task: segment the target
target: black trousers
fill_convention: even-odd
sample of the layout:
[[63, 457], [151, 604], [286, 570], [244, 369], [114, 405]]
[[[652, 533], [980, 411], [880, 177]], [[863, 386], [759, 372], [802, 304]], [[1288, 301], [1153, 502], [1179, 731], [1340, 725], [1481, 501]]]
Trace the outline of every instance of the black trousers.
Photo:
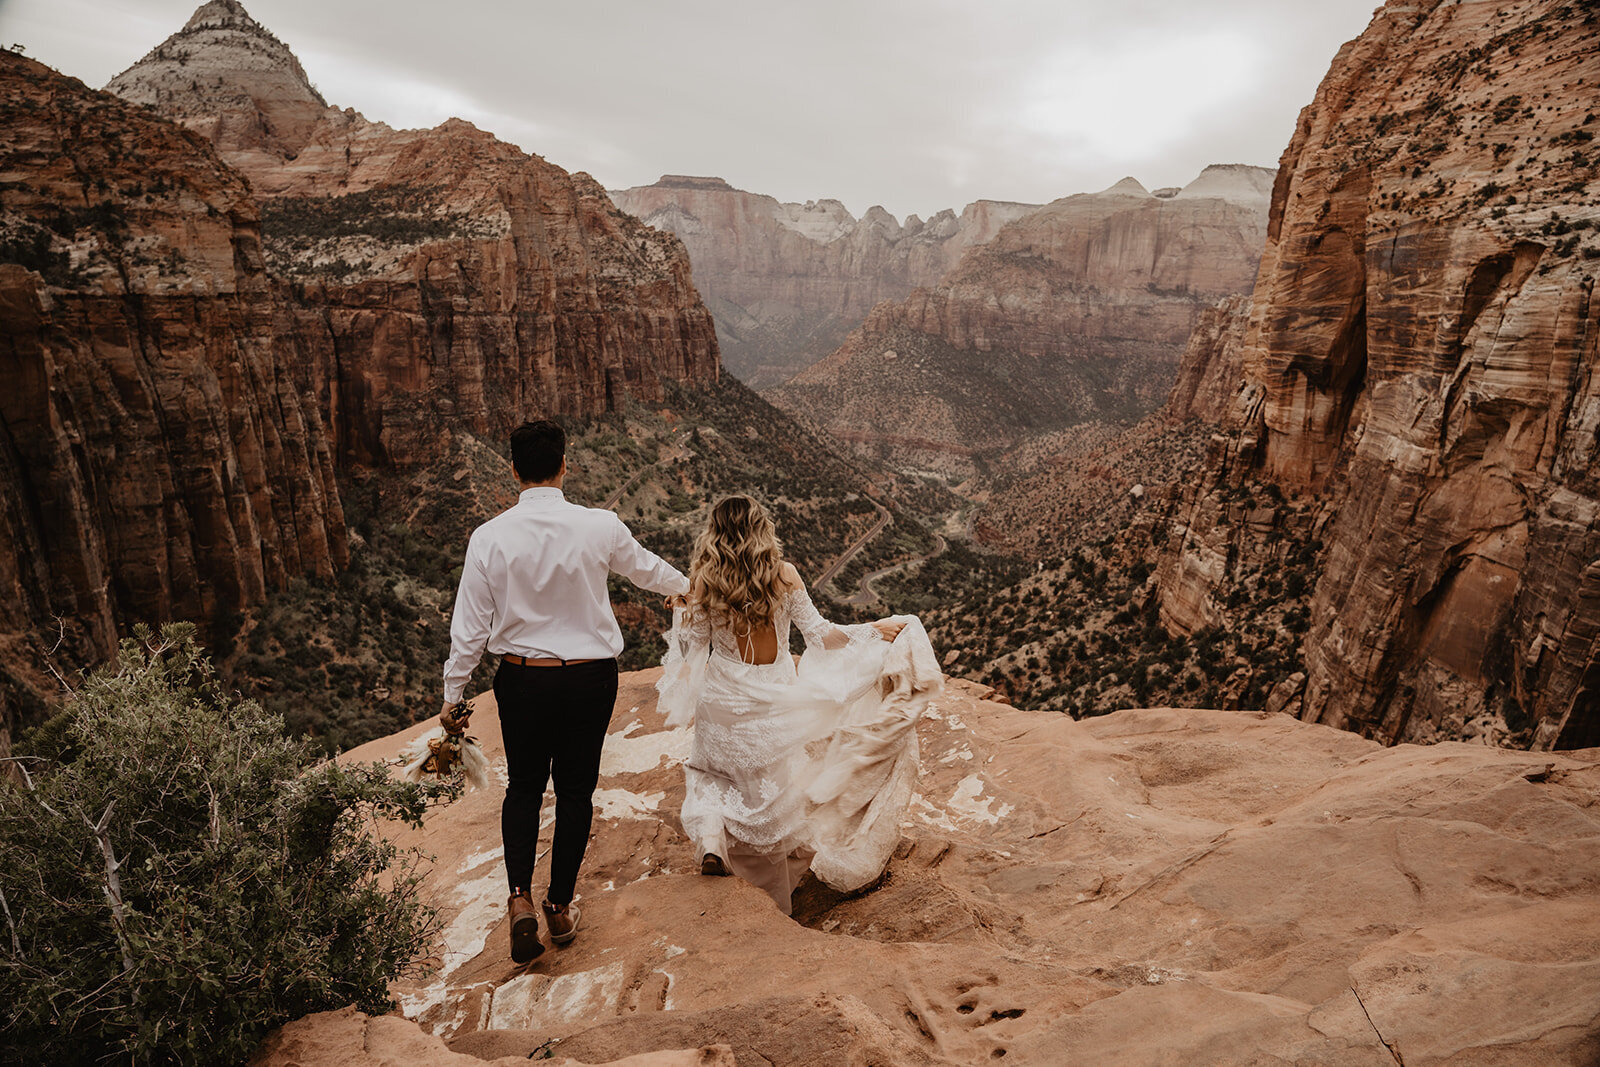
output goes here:
[[556, 813], [547, 899], [556, 906], [570, 903], [590, 832], [601, 751], [617, 694], [618, 668], [615, 658], [556, 667], [523, 667], [501, 662], [493, 682], [508, 766], [509, 782], [502, 808], [502, 830], [506, 868], [511, 891], [530, 890], [536, 858], [542, 799], [548, 781], [553, 778], [556, 797]]

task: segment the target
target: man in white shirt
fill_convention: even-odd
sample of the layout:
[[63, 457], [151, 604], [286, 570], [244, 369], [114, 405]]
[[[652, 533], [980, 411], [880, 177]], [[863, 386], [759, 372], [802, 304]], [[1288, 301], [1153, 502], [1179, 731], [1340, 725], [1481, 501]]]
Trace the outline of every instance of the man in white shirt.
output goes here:
[[484, 651], [501, 657], [494, 683], [510, 778], [502, 808], [502, 831], [510, 894], [512, 960], [528, 963], [544, 951], [530, 894], [543, 794], [551, 777], [556, 791], [556, 815], [548, 891], [542, 907], [553, 943], [566, 944], [575, 936], [580, 912], [572, 897], [590, 831], [601, 750], [615, 701], [622, 636], [608, 600], [607, 575], [616, 571], [640, 587], [668, 596], [686, 593], [690, 584], [680, 572], [638, 544], [617, 514], [567, 503], [561, 490], [566, 472], [564, 431], [555, 423], [543, 420], [525, 423], [511, 434], [511, 460], [522, 491], [517, 504], [474, 530], [466, 552], [451, 627], [451, 654], [444, 668], [444, 718], [449, 719]]

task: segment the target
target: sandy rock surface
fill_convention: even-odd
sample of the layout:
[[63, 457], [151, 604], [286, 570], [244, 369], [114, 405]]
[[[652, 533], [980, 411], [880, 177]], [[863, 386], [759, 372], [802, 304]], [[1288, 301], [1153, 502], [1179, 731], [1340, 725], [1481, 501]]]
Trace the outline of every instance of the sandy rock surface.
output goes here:
[[[676, 823], [689, 733], [662, 726], [650, 671], [625, 675], [605, 757], [593, 843], [579, 885], [583, 922], [577, 941], [518, 969], [508, 959], [496, 791], [468, 794], [401, 838], [437, 856], [428, 888], [446, 924], [433, 978], [394, 988], [407, 1019], [457, 1052], [491, 1060], [547, 1049], [586, 1063], [725, 1043], [738, 1064], [1206, 1063], [1415, 1064], [1594, 1063], [1600, 1042], [1600, 753], [1530, 754], [1457, 744], [1386, 749], [1349, 733], [1275, 714], [1140, 709], [1082, 722], [985, 702], [978, 688], [957, 680], [920, 728], [924, 772], [899, 851], [877, 888], [847, 899], [811, 883], [798, 894], [795, 920], [738, 880], [701, 877]], [[424, 725], [349, 753], [348, 759], [393, 758]], [[485, 695], [471, 731], [500, 760], [495, 710]], [[265, 1058], [263, 1064], [333, 1061]]]
[[[342, 1067], [394, 1067], [398, 1065], [425, 1064], [441, 1067], [473, 1067], [484, 1062], [484, 1057], [454, 1052], [440, 1039], [399, 1016], [370, 1017], [352, 1008], [319, 1013], [291, 1023], [271, 1036], [251, 1061], [252, 1067], [338, 1064]], [[724, 1044], [693, 1049], [659, 1050], [607, 1062], [603, 1067], [735, 1067], [732, 1050]], [[579, 1063], [595, 1064], [594, 1060], [580, 1061], [565, 1057], [539, 1060], [551, 1067], [570, 1067]], [[506, 1065], [527, 1063], [529, 1054], [521, 1052], [489, 1061]]]

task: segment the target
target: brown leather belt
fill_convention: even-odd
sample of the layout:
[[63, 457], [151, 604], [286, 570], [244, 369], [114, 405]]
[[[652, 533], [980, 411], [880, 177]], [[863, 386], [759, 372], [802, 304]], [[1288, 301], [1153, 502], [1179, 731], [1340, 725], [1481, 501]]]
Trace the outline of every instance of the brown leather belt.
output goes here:
[[594, 658], [586, 659], [531, 658], [513, 654], [502, 654], [500, 658], [502, 662], [521, 667], [557, 667], [587, 663], [598, 661]]

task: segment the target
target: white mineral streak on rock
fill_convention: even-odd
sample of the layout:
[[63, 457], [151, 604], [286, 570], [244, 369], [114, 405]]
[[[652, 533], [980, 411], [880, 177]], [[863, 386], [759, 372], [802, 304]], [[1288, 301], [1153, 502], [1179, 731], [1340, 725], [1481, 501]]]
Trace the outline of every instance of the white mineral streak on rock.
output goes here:
[[462, 861], [458, 868], [458, 873], [464, 874], [488, 862], [502, 860], [504, 853], [503, 846], [497, 846], [493, 848], [472, 854]]
[[643, 723], [633, 722], [620, 732], [607, 735], [601, 757], [600, 774], [607, 777], [622, 774], [636, 774], [656, 770], [664, 760], [669, 765], [680, 765], [688, 759], [691, 745], [691, 736], [687, 727], [633, 736], [635, 732], [643, 727]]
[[664, 792], [635, 793], [626, 789], [603, 788], [595, 790], [593, 797], [596, 815], [601, 818], [622, 819], [653, 818], [658, 806], [665, 796]]
[[591, 970], [552, 977], [540, 974], [524, 974], [495, 990], [489, 1016], [489, 1029], [531, 1029], [552, 1028], [566, 1023], [600, 1019], [613, 1015], [624, 985], [625, 973], [624, 964], [617, 962]]
[[952, 814], [958, 817], [993, 825], [1014, 810], [1014, 806], [1001, 803], [994, 809], [997, 798], [991, 797], [981, 800], [984, 788], [984, 782], [980, 775], [974, 774], [961, 779], [946, 806]]
[[948, 813], [934, 805], [920, 794], [914, 794], [910, 803], [910, 809], [919, 820], [926, 824], [947, 832], [954, 833], [958, 829]]
[[449, 994], [446, 982], [440, 981], [413, 993], [405, 994], [399, 997], [401, 1012], [406, 1018], [420, 1021], [427, 1013], [444, 1004]]
[[[489, 934], [504, 914], [505, 874], [497, 864], [489, 873], [453, 887], [453, 902], [459, 909], [442, 932], [441, 966], [435, 981], [413, 992], [400, 995], [401, 1012], [408, 1018], [421, 1020], [460, 991], [450, 988], [450, 979], [456, 971], [483, 951]], [[473, 856], [459, 869], [464, 872], [502, 855], [501, 848]], [[443, 1036], [457, 1032], [466, 1018], [461, 1011], [456, 1017], [435, 1030]]]
[[463, 964], [482, 952], [489, 933], [504, 914], [506, 890], [506, 874], [497, 864], [490, 872], [478, 878], [461, 883], [454, 891], [455, 902], [462, 907], [442, 933], [445, 948], [442, 954], [442, 979], [446, 979]]

